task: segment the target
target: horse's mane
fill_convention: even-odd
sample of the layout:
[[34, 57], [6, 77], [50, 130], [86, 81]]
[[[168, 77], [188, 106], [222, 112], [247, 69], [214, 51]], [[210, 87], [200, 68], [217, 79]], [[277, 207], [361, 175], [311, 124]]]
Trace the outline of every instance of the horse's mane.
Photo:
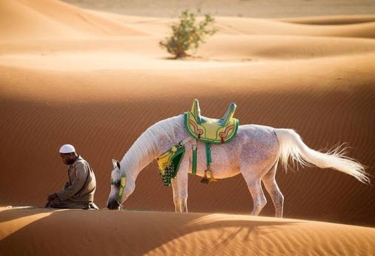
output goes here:
[[171, 142], [170, 147], [175, 141], [175, 130], [181, 128], [181, 123], [183, 126], [183, 120], [182, 122], [183, 115], [179, 115], [177, 116], [171, 117], [160, 121], [151, 126], [144, 131], [137, 139], [129, 149], [123, 158], [121, 162], [121, 166], [126, 166], [126, 168], [138, 169], [140, 170], [153, 160], [160, 151], [161, 150], [167, 150], [167, 148], [162, 148], [163, 145], [161, 143], [167, 140]]

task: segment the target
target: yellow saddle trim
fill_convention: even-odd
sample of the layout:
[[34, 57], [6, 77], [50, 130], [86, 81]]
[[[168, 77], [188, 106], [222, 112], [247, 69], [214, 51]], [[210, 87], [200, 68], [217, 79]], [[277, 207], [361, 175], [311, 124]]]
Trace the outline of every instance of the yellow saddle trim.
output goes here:
[[193, 102], [192, 110], [189, 112], [185, 112], [184, 116], [185, 118], [185, 126], [190, 135], [196, 139], [204, 142], [209, 143], [218, 144], [227, 142], [234, 138], [237, 132], [239, 123], [238, 119], [233, 117], [236, 107], [234, 103], [231, 104], [228, 109], [224, 116], [220, 119], [208, 118], [200, 115], [199, 101], [195, 99]]

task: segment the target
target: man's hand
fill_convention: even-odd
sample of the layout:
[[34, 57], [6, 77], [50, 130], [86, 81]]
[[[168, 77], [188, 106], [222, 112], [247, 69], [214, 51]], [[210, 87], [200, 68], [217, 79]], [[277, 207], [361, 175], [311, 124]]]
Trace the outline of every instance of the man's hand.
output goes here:
[[47, 200], [50, 201], [52, 201], [57, 198], [57, 194], [55, 193], [49, 195], [48, 196]]

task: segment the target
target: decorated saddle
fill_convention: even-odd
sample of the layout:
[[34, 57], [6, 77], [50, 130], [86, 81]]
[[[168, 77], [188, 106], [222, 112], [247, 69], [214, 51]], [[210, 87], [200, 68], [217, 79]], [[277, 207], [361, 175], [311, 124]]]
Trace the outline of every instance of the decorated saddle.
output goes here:
[[223, 117], [220, 119], [209, 118], [205, 117], [200, 114], [200, 110], [199, 103], [196, 98], [193, 102], [192, 108], [190, 112], [185, 112], [184, 114], [185, 126], [190, 135], [194, 138], [198, 140], [203, 142], [208, 143], [218, 144], [227, 142], [234, 138], [237, 132], [239, 123], [238, 119], [234, 118], [234, 113], [236, 109], [236, 104], [231, 103]]
[[[189, 134], [196, 140], [205, 143], [206, 147], [206, 162], [207, 168], [201, 183], [207, 183], [215, 181], [211, 165], [212, 161], [210, 144], [220, 144], [228, 142], [236, 136], [239, 124], [239, 120], [233, 117], [236, 109], [236, 104], [231, 103], [223, 117], [219, 119], [210, 118], [202, 116], [200, 112], [199, 102], [196, 98], [193, 102], [192, 108], [190, 112], [184, 112], [184, 118], [185, 126]], [[196, 175], [197, 161], [197, 147], [193, 145], [192, 166], [192, 173]], [[206, 173], [210, 173], [210, 178], [209, 180]]]
[[[184, 121], [185, 127], [191, 136], [175, 145], [161, 155], [157, 158], [159, 173], [162, 178], [164, 185], [170, 186], [172, 178], [175, 178], [181, 161], [185, 152], [185, 145], [189, 140], [194, 140], [192, 155], [192, 174], [196, 174], [197, 162], [197, 152], [196, 141], [200, 141], [206, 144], [206, 157], [207, 169], [205, 170], [205, 174], [201, 182], [206, 183], [216, 181], [210, 166], [212, 162], [210, 144], [220, 144], [228, 142], [236, 136], [239, 124], [239, 120], [233, 117], [236, 109], [236, 104], [231, 103], [223, 117], [221, 119], [217, 119], [205, 117], [200, 114], [200, 109], [198, 100], [194, 99], [191, 111], [184, 113]], [[210, 180], [207, 176], [207, 173], [210, 173]]]

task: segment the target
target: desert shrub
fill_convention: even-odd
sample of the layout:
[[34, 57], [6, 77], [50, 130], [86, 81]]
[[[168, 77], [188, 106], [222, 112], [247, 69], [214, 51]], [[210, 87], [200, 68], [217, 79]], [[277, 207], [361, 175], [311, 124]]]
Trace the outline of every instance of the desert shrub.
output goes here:
[[[172, 30], [172, 35], [159, 42], [160, 47], [164, 48], [176, 58], [183, 58], [188, 56], [187, 51], [191, 50], [195, 52], [202, 43], [205, 43], [205, 36], [216, 34], [217, 30], [214, 26], [215, 21], [213, 17], [209, 14], [205, 14], [203, 19], [198, 22], [195, 14], [185, 9], [179, 16], [179, 23], [172, 24], [171, 28]], [[199, 15], [200, 10], [196, 11]]]

